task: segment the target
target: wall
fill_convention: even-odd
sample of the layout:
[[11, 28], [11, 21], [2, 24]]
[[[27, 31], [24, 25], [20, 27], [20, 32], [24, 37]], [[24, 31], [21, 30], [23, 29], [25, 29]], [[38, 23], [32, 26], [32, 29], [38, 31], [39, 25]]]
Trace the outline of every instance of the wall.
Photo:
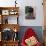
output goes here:
[[[42, 2], [44, 1], [40, 0], [20, 0], [22, 1], [18, 0], [17, 0], [19, 8], [20, 8], [19, 11], [19, 16], [20, 14], [19, 18], [19, 22], [20, 26], [34, 26], [30, 28], [36, 29], [35, 30], [35, 31], [37, 34], [41, 42], [43, 41], [43, 32], [42, 27], [44, 23], [43, 22], [44, 18], [43, 13], [43, 9]], [[31, 6], [34, 8], [35, 12], [36, 19], [34, 20], [26, 20], [25, 17], [26, 16], [25, 13], [25, 6], [28, 6], [26, 5]], [[3, 7], [5, 6], [6, 7], [14, 6], [15, 5], [14, 1], [16, 0], [0, 0], [0, 6]], [[20, 39], [21, 39], [23, 34], [26, 28], [27, 30], [27, 27], [21, 27], [20, 32], [19, 36], [20, 34]], [[12, 18], [10, 15], [9, 20]], [[15, 21], [15, 18], [14, 19]], [[14, 21], [13, 20], [13, 22], [14, 22]], [[22, 35], [21, 36], [21, 34], [22, 34]]]
[[[20, 13], [20, 19], [21, 17], [20, 24], [23, 26], [42, 26], [43, 24], [43, 11], [42, 0], [30, 0], [32, 1], [28, 0], [27, 0], [23, 1], [24, 2], [20, 1], [22, 2], [20, 10], [21, 10]], [[34, 20], [26, 20], [25, 17], [25, 11], [24, 13], [25, 9], [25, 5], [26, 7], [28, 5], [34, 7], [36, 13], [35, 16], [36, 14], [36, 19]]]
[[[22, 1], [18, 0], [17, 0], [18, 4], [19, 8], [20, 6], [19, 15], [20, 15], [19, 18], [19, 24], [22, 26], [43, 26], [43, 11], [42, 0], [30, 0], [32, 1], [28, 0], [20, 0]], [[34, 20], [26, 20], [25, 17], [26, 16], [25, 13], [25, 6], [28, 6], [26, 5], [31, 6], [34, 8], [35, 12], [36, 19]], [[0, 0], [0, 6], [3, 6], [1, 7], [6, 6], [14, 6], [15, 5], [14, 1], [16, 0], [8, 0], [10, 1], [6, 0]]]
[[21, 26], [20, 28], [19, 35], [20, 43], [22, 39], [24, 35], [24, 34], [27, 30], [28, 28], [32, 28], [37, 35], [38, 38], [41, 43], [43, 43], [43, 39], [44, 35], [43, 37], [43, 31], [41, 26]]

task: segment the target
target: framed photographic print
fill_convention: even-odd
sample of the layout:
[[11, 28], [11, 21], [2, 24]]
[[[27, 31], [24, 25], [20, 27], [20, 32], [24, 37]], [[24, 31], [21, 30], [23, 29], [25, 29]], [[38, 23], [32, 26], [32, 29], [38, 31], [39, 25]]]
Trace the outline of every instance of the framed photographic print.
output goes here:
[[10, 10], [9, 14], [12, 15], [16, 15], [18, 12], [15, 10]]
[[9, 15], [9, 10], [2, 10], [2, 15]]
[[11, 10], [10, 15], [14, 15], [14, 12], [12, 11]]
[[35, 9], [30, 6], [25, 6], [25, 14], [26, 14], [25, 18], [28, 19], [35, 19], [34, 10]]

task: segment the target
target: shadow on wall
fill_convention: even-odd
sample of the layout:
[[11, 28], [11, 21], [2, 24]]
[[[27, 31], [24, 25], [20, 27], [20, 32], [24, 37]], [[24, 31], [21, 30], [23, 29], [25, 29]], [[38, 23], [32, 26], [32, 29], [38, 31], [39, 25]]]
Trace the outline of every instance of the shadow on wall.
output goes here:
[[20, 28], [19, 35], [20, 43], [23, 37], [25, 32], [28, 28], [32, 28], [36, 33], [40, 42], [43, 43], [43, 31], [41, 26], [21, 26]]

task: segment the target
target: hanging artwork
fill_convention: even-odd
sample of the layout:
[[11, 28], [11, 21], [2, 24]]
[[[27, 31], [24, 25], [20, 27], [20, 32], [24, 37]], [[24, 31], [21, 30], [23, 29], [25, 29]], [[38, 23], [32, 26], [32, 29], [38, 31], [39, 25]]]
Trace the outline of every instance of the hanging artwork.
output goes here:
[[34, 10], [35, 9], [30, 6], [26, 6], [25, 9], [25, 14], [26, 14], [25, 18], [28, 19], [35, 19]]

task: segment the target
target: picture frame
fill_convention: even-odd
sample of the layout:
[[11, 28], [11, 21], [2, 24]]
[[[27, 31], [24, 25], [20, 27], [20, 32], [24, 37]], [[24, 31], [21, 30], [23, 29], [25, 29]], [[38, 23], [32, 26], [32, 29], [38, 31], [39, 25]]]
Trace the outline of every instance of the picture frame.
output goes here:
[[10, 10], [9, 13], [11, 15], [16, 15], [18, 12], [15, 10]]
[[26, 14], [25, 18], [28, 19], [35, 19], [34, 8], [30, 6], [25, 6], [25, 14]]
[[9, 15], [9, 10], [2, 10], [2, 15]]

